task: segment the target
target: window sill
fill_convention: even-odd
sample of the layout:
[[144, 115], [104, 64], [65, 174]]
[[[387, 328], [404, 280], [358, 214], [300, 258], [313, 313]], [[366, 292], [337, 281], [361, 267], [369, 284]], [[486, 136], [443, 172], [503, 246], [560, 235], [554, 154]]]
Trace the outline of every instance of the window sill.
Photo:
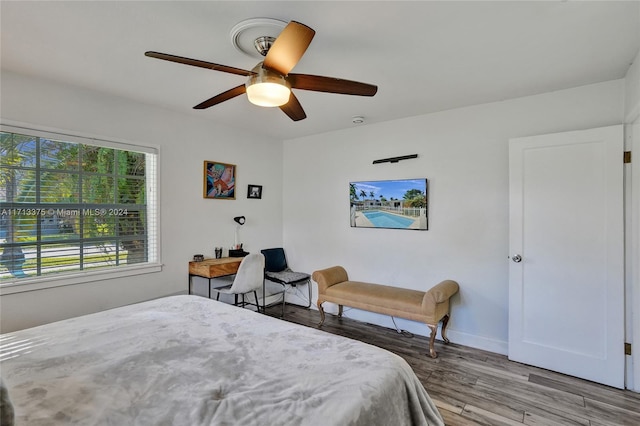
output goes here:
[[34, 278], [27, 278], [14, 281], [10, 281], [0, 284], [0, 296], [5, 295], [24, 292], [39, 290], [63, 286], [81, 284], [96, 281], [100, 281], [157, 272], [161, 272], [162, 268], [162, 264], [155, 263], [119, 268], [117, 270], [105, 271], [93, 271]]

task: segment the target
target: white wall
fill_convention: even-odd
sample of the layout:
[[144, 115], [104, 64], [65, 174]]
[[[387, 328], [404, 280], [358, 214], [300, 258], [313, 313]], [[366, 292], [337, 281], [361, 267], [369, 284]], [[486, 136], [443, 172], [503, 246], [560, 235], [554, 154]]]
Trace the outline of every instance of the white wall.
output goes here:
[[626, 122], [631, 123], [640, 115], [640, 51], [639, 51], [627, 72], [625, 78], [625, 116]]
[[[457, 280], [462, 290], [453, 302], [449, 336], [452, 341], [501, 353], [507, 353], [508, 285], [508, 138], [620, 124], [623, 118], [624, 79], [578, 88], [358, 127], [352, 129], [285, 141], [283, 187], [284, 244], [290, 264], [297, 270], [312, 271], [334, 265], [344, 265], [352, 279], [425, 290], [446, 278]], [[352, 181], [425, 177], [429, 179], [429, 231], [350, 228], [348, 183]], [[345, 315], [390, 327], [394, 326], [388, 317], [351, 309]], [[417, 153], [418, 159], [389, 164], [371, 165], [375, 159]], [[424, 325], [409, 321], [397, 321], [400, 327], [425, 336], [428, 330]]]
[[[113, 280], [96, 282], [0, 296], [0, 331], [6, 332], [178, 292], [187, 292], [188, 260], [198, 252], [212, 257], [214, 246], [228, 246], [234, 243], [234, 216], [244, 215], [248, 218], [240, 233], [247, 251], [282, 245], [282, 142], [213, 124], [205, 120], [103, 94], [65, 86], [3, 71], [1, 77], [2, 93], [0, 114], [3, 120], [23, 122], [85, 134], [160, 146], [160, 208], [163, 272]], [[203, 199], [203, 160], [212, 160], [236, 164], [238, 192], [235, 201]], [[249, 201], [246, 196], [247, 184], [263, 185], [263, 199]]]

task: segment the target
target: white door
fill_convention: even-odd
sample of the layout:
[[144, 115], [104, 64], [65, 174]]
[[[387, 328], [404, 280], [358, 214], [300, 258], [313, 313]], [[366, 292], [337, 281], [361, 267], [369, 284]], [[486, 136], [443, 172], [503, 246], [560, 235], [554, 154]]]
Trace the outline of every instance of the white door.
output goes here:
[[620, 388], [624, 388], [624, 318], [623, 185], [623, 134], [622, 125], [587, 130], [512, 139], [509, 146], [510, 184], [509, 325], [509, 359]]

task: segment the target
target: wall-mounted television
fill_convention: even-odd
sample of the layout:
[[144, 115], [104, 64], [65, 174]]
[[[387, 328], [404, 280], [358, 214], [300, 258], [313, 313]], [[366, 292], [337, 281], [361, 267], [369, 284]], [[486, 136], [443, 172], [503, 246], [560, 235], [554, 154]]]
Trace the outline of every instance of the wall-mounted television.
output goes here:
[[404, 179], [373, 181], [349, 182], [350, 204], [350, 227], [367, 228], [382, 228], [420, 230], [428, 230], [427, 195], [428, 182], [426, 178], [420, 179]]

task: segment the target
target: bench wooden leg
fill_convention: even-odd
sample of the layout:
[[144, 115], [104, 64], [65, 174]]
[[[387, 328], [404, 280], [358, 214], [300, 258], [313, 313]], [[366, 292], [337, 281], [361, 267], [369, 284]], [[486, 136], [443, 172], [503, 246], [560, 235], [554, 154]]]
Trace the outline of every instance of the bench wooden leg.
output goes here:
[[319, 325], [318, 323], [318, 327], [320, 327], [323, 325], [325, 318], [325, 314], [322, 305], [323, 302], [319, 300], [317, 302], [317, 306], [320, 313], [321, 319]]
[[338, 318], [342, 318], [343, 312], [343, 305], [338, 305]]
[[429, 351], [430, 355], [432, 358], [436, 358], [437, 356], [434, 346], [435, 339], [437, 331], [437, 325], [438, 324], [434, 325], [427, 324], [431, 331], [429, 345]]
[[447, 327], [450, 316], [449, 315], [445, 315], [442, 320], [441, 335], [442, 337], [444, 342], [448, 344], [450, 341], [446, 336], [446, 327]]

